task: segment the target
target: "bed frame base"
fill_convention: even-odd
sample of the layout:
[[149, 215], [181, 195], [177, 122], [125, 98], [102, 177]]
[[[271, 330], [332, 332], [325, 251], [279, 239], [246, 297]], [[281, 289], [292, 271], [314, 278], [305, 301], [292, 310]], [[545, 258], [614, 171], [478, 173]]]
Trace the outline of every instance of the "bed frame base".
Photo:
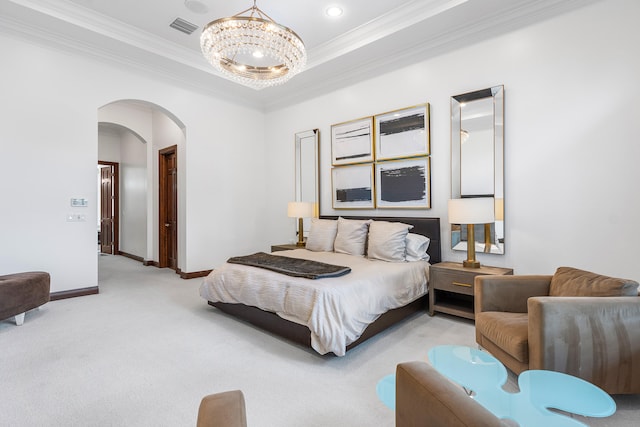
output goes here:
[[[265, 311], [255, 307], [241, 304], [237, 304], [214, 302], [209, 301], [208, 304], [215, 307], [224, 312], [249, 323], [262, 329], [304, 346], [311, 348], [311, 339], [308, 327], [284, 319], [274, 313]], [[409, 316], [417, 312], [426, 310], [427, 295], [426, 295], [405, 306], [390, 310], [382, 315], [375, 321], [367, 327], [359, 339], [347, 346], [347, 351], [363, 342], [369, 338], [379, 333]]]

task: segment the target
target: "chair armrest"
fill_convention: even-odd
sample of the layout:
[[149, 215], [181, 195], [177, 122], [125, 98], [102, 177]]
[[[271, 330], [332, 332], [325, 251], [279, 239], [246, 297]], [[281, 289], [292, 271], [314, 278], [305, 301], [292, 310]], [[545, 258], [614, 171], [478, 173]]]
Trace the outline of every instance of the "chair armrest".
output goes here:
[[559, 371], [576, 376], [597, 385], [609, 393], [640, 393], [640, 297], [535, 297], [528, 300], [528, 323], [529, 365], [530, 369], [543, 369]]
[[503, 422], [481, 405], [468, 397], [461, 387], [453, 383], [439, 373], [430, 365], [424, 362], [407, 362], [396, 365], [396, 427], [421, 427], [426, 425], [456, 427], [472, 426], [477, 427], [483, 427], [506, 426]]
[[475, 313], [490, 311], [523, 313], [527, 313], [527, 299], [533, 296], [546, 296], [549, 292], [549, 288], [552, 276], [548, 275], [480, 275], [475, 277], [474, 286], [474, 297]]
[[217, 427], [221, 426], [230, 427], [247, 427], [245, 402], [243, 393], [239, 390], [233, 390], [209, 395], [204, 397], [201, 401], [199, 408], [196, 427]]

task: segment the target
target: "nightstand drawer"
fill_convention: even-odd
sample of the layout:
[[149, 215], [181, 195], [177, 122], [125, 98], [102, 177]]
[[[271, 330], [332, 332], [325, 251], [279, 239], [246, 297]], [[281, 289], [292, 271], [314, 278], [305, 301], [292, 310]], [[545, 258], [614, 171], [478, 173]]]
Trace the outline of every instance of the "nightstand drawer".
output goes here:
[[437, 280], [433, 280], [433, 284], [436, 289], [449, 291], [460, 294], [473, 295], [473, 281], [475, 276], [470, 275], [468, 276], [462, 276], [459, 274], [451, 274], [444, 272], [437, 272]]

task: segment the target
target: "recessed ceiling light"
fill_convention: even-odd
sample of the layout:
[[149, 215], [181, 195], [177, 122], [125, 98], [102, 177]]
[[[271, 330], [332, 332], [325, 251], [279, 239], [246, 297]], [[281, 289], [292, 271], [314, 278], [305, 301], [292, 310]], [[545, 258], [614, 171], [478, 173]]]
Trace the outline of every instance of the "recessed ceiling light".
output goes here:
[[325, 12], [327, 16], [333, 17], [337, 17], [342, 15], [343, 13], [343, 9], [337, 6], [330, 6], [332, 7], [328, 7]]
[[195, 13], [199, 14], [203, 14], [208, 12], [209, 11], [209, 7], [205, 4], [202, 2], [198, 0], [185, 0], [184, 3], [186, 8]]

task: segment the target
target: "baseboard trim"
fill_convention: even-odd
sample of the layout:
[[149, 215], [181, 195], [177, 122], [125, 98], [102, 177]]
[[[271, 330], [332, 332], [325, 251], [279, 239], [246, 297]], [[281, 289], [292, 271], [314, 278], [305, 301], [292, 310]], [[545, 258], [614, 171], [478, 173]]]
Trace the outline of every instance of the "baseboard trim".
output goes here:
[[208, 270], [193, 272], [184, 272], [178, 269], [176, 272], [183, 279], [189, 279], [203, 277], [207, 276], [212, 270]]
[[83, 296], [99, 294], [99, 286], [91, 287], [70, 290], [54, 292], [50, 293], [50, 301], [54, 301], [59, 300]]
[[146, 266], [153, 266], [158, 267], [159, 265], [159, 263], [155, 261], [151, 260], [142, 260], [143, 265]]
[[129, 258], [135, 260], [144, 264], [145, 261], [143, 257], [142, 257], [124, 252], [120, 251], [118, 251], [118, 255]]

